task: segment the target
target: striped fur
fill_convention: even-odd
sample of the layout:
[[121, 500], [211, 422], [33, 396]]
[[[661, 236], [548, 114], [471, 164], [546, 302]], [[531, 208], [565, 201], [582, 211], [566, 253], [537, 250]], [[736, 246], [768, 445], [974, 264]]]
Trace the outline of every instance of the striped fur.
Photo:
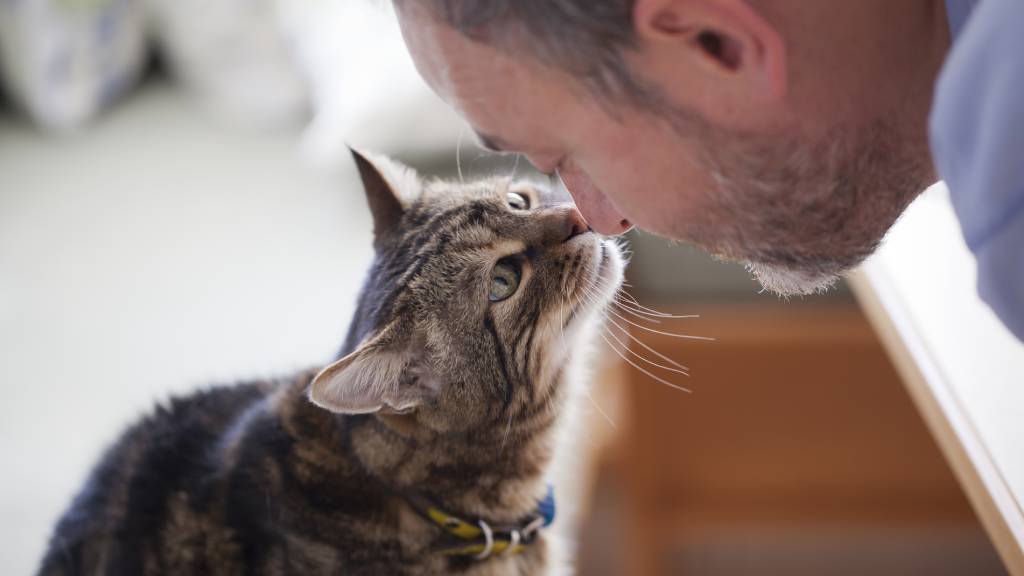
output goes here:
[[[479, 575], [554, 574], [551, 544], [543, 536], [520, 555], [478, 561], [435, 553], [442, 534], [412, 511], [401, 495], [415, 490], [461, 516], [511, 524], [531, 513], [542, 494], [569, 388], [565, 380], [594, 321], [620, 281], [622, 265], [616, 246], [591, 234], [567, 235], [565, 205], [548, 205], [544, 191], [499, 179], [458, 185], [441, 182], [423, 183], [407, 170], [381, 159], [357, 157], [375, 219], [375, 257], [340, 357], [374, 354], [379, 362], [397, 362], [390, 394], [407, 400], [406, 409], [347, 413], [344, 407], [316, 405], [315, 369], [285, 379], [214, 388], [172, 401], [130, 428], [103, 458], [58, 525], [40, 569], [40, 575], [277, 574], [413, 575], [458, 573]], [[510, 299], [492, 304], [487, 297], [491, 266], [506, 255], [522, 259], [521, 287]], [[531, 197], [534, 209], [513, 210], [506, 201], [510, 187]]]

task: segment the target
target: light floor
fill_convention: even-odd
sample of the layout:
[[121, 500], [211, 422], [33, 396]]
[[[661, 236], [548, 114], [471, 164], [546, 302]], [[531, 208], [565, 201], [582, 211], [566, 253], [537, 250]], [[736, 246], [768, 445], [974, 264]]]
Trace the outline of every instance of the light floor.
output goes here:
[[297, 153], [298, 134], [256, 135], [216, 126], [185, 97], [164, 86], [147, 87], [82, 134], [58, 138], [40, 134], [9, 115], [0, 116], [0, 456], [0, 564], [5, 575], [32, 574], [52, 526], [104, 446], [153, 402], [206, 383], [278, 374], [329, 360], [339, 347], [370, 255], [370, 223], [354, 173], [323, 174], [304, 165]]

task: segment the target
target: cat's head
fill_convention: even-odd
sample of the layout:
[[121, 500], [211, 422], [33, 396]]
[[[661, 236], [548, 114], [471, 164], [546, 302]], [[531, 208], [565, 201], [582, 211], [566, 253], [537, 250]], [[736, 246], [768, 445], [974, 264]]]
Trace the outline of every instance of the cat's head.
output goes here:
[[522, 417], [556, 394], [569, 358], [583, 352], [577, 349], [597, 328], [594, 324], [620, 285], [624, 265], [617, 243], [591, 232], [572, 203], [552, 201], [552, 195], [536, 185], [493, 179], [462, 183], [421, 180], [413, 171], [385, 158], [354, 153], [373, 217], [376, 255], [350, 331], [347, 355], [318, 373], [309, 390], [312, 402], [333, 412], [351, 414], [407, 414], [416, 424], [438, 432], [469, 432]]

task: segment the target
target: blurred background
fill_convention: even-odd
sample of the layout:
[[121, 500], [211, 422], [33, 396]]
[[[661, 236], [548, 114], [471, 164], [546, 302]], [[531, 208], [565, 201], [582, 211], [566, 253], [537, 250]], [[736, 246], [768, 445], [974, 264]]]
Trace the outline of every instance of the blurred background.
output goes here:
[[[0, 3], [0, 416], [0, 565], [4, 574], [32, 574], [56, 520], [105, 446], [154, 402], [210, 384], [279, 374], [329, 361], [340, 345], [371, 250], [368, 212], [345, 146], [349, 143], [394, 155], [428, 175], [473, 177], [500, 171], [527, 174], [526, 162], [482, 154], [461, 122], [423, 86], [410, 65], [386, 5], [346, 0], [27, 0]], [[563, 528], [570, 534], [581, 575], [911, 574], [1003, 575], [1002, 566], [873, 333], [845, 287], [827, 296], [784, 302], [766, 294], [738, 267], [711, 261], [695, 250], [633, 232], [629, 291], [642, 305], [693, 318], [653, 322], [615, 315], [595, 357], [590, 396], [578, 406], [579, 422], [556, 469]], [[693, 391], [685, 394], [651, 378], [639, 357], [656, 352], [686, 365], [691, 376], [660, 375]], [[649, 330], [713, 337], [713, 341], [677, 339]]]

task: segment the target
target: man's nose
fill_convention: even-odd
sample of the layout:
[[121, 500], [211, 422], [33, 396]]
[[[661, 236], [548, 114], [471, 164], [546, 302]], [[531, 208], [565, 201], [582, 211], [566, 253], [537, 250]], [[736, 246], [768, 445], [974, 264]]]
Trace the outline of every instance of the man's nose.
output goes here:
[[600, 233], [613, 236], [623, 234], [629, 231], [633, 226], [592, 183], [587, 175], [577, 168], [571, 165], [558, 171], [559, 178], [575, 201], [590, 227]]

